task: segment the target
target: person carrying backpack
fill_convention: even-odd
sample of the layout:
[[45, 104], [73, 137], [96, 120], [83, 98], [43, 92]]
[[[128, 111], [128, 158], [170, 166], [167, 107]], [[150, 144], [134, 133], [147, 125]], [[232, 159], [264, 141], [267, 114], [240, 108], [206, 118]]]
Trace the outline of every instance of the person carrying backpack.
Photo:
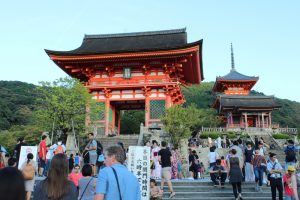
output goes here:
[[286, 164], [285, 165], [285, 171], [287, 171], [289, 165], [290, 166], [295, 166], [297, 161], [296, 157], [296, 153], [297, 151], [294, 145], [294, 141], [292, 140], [288, 140], [288, 144], [285, 148], [284, 151], [286, 156], [285, 159]]
[[66, 148], [62, 143], [62, 141], [58, 141], [56, 146], [54, 148], [54, 154], [64, 154], [66, 150]]
[[30, 200], [31, 198], [31, 193], [33, 192], [35, 181], [36, 164], [35, 161], [33, 159], [34, 157], [32, 153], [28, 153], [27, 156], [27, 161], [23, 163], [22, 168], [21, 166], [23, 176], [25, 181], [25, 191], [27, 192], [26, 196], [26, 200]]
[[88, 151], [89, 158], [89, 162], [88, 164], [92, 165], [93, 171], [93, 175], [95, 176], [97, 172], [96, 166], [97, 158], [98, 160], [97, 149], [97, 142], [94, 137], [94, 134], [93, 133], [89, 133], [88, 135], [89, 141], [88, 145], [85, 147], [85, 151]]

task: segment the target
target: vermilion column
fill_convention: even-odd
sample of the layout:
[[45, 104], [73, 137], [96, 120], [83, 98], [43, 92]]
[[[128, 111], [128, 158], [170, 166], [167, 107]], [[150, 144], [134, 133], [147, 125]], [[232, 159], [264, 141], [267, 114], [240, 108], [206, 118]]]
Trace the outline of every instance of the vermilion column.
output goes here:
[[145, 101], [145, 126], [148, 127], [149, 126], [150, 114], [150, 100], [148, 96], [146, 96]]
[[105, 101], [105, 135], [108, 135], [109, 133], [109, 115], [110, 101], [108, 97], [107, 97]]
[[166, 108], [170, 108], [172, 106], [172, 102], [171, 97], [167, 92], [166, 95]]

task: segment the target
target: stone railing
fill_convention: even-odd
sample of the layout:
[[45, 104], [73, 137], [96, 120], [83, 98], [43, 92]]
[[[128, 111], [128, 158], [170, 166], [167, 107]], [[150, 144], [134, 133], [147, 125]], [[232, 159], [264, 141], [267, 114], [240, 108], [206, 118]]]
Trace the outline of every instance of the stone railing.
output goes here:
[[296, 128], [279, 128], [275, 131], [281, 133], [286, 133], [295, 135], [298, 134], [298, 129]]

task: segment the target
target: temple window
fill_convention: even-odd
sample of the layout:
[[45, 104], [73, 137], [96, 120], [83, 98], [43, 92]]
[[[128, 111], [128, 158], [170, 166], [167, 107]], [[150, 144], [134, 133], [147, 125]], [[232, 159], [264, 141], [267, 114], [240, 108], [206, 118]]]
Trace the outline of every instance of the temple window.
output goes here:
[[131, 68], [129, 67], [124, 67], [123, 70], [123, 78], [126, 79], [130, 79], [131, 77]]

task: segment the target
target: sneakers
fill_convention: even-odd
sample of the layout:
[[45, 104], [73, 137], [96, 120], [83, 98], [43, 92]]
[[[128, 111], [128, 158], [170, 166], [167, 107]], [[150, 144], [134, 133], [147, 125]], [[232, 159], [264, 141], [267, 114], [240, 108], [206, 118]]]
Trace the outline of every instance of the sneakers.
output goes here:
[[174, 191], [170, 193], [169, 198], [170, 199], [174, 197], [175, 196], [175, 192]]

